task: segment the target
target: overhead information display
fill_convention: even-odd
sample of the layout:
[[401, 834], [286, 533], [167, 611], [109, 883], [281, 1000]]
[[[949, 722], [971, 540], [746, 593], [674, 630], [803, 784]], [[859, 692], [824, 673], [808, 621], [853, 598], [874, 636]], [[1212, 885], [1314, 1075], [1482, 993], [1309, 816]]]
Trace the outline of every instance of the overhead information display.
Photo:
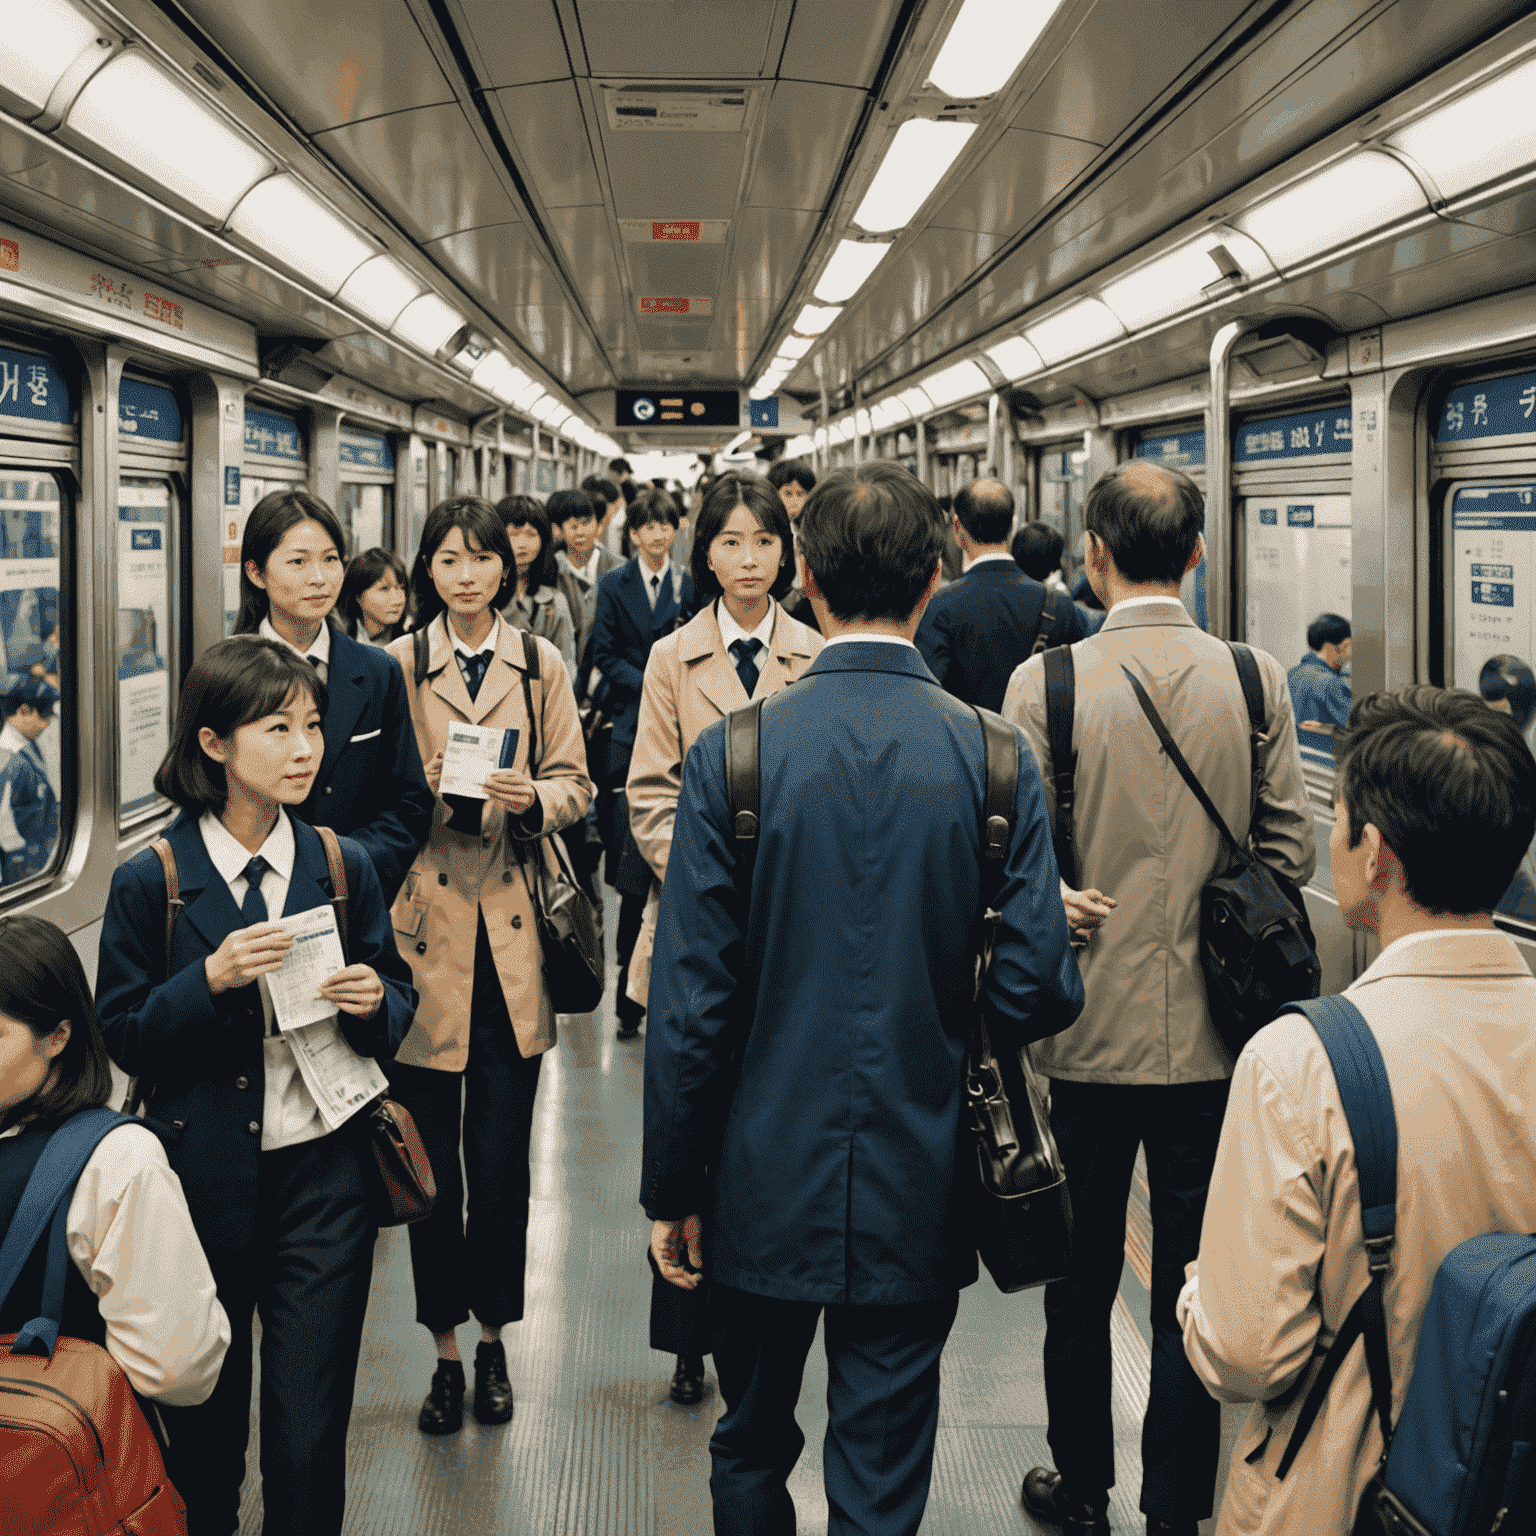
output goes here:
[[1536, 652], [1533, 642], [1533, 608], [1536, 604], [1536, 484], [1463, 487], [1454, 492], [1452, 503], [1452, 535], [1454, 546], [1452, 608], [1454, 647], [1452, 682], [1458, 687], [1477, 690], [1482, 665], [1494, 654], [1513, 654], [1530, 665]]
[[616, 390], [616, 427], [679, 426], [722, 427], [737, 428], [740, 424], [740, 398], [738, 392], [727, 390], [681, 391], [669, 387], [655, 390]]
[[1271, 653], [1287, 670], [1307, 654], [1306, 629], [1323, 612], [1351, 618], [1351, 499], [1347, 496], [1314, 496], [1285, 492], [1272, 496], [1245, 499], [1244, 508], [1247, 547], [1246, 642]]

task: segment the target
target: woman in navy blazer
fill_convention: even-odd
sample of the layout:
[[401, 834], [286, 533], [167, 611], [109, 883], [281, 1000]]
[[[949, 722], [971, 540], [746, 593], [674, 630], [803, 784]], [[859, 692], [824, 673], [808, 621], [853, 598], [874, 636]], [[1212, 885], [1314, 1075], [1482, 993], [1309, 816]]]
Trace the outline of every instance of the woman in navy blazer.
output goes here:
[[[166, 959], [167, 884], [156, 852], [146, 849], [115, 871], [100, 946], [96, 999], [103, 1034], [113, 1059], [146, 1089], [147, 1122], [164, 1140], [231, 1323], [232, 1343], [214, 1394], [198, 1408], [165, 1410], [172, 1440], [167, 1467], [189, 1510], [193, 1536], [236, 1529], [250, 1413], [252, 1313], [261, 1310], [265, 1530], [275, 1536], [334, 1536], [342, 1522], [346, 1436], [376, 1231], [364, 1169], [366, 1129], [356, 1113], [385, 1087], [375, 1057], [392, 1058], [407, 1031], [416, 1000], [372, 862], [352, 840], [341, 840], [349, 891], [348, 964], [317, 985], [336, 1015], [289, 1035], [280, 1031], [265, 978], [280, 969], [295, 940], [276, 920], [328, 904], [334, 896], [321, 838], [288, 811], [305, 800], [323, 756], [326, 691], [312, 668], [289, 647], [250, 636], [213, 645], [186, 678], [171, 746], [154, 782], [183, 812], [169, 833], [182, 898]], [[343, 1065], [343, 1088], [310, 1085], [300, 1056], [307, 1043]]]
[[430, 829], [434, 798], [427, 786], [411, 722], [403, 675], [380, 650], [354, 641], [331, 619], [345, 576], [345, 537], [331, 508], [309, 492], [296, 488], [269, 493], [255, 506], [247, 521], [241, 552], [241, 604], [234, 633], [260, 635], [287, 645], [317, 664], [330, 697], [325, 722], [325, 755], [307, 798], [294, 812], [313, 826], [327, 826], [356, 840], [371, 858], [387, 903], [393, 900]]

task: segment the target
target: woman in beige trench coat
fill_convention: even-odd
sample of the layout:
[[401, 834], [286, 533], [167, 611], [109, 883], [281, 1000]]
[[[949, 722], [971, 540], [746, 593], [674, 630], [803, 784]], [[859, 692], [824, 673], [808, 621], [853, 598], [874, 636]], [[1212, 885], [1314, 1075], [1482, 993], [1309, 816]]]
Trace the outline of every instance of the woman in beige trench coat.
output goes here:
[[[505, 1423], [514, 1409], [500, 1328], [523, 1315], [532, 1112], [542, 1054], [555, 1044], [555, 1021], [543, 974], [531, 889], [540, 861], [554, 867], [546, 838], [583, 817], [591, 797], [582, 735], [568, 674], [554, 645], [538, 638], [539, 681], [528, 675], [522, 635], [495, 612], [516, 572], [505, 526], [489, 502], [468, 495], [443, 502], [428, 516], [412, 575], [413, 593], [427, 643], [425, 674], [418, 683], [417, 637], [406, 634], [389, 648], [404, 673], [417, 740], [436, 801], [432, 828], [392, 909], [395, 936], [421, 997], [415, 1019], [390, 1071], [393, 1092], [412, 1114], [432, 1162], [439, 1192], [433, 1214], [409, 1230], [419, 1321], [433, 1333], [439, 1362], [418, 1421], [424, 1433], [449, 1434], [461, 1427], [465, 1380], [454, 1331], [473, 1311], [483, 1330], [475, 1361], [475, 1415], [483, 1423]], [[484, 799], [439, 794], [448, 729], [462, 722], [517, 731], [513, 766], [487, 775]], [[460, 1124], [469, 1200], [467, 1231], [460, 1168]]]
[[[646, 666], [635, 747], [626, 786], [632, 835], [655, 876], [629, 970], [629, 997], [643, 1007], [646, 1003], [660, 887], [665, 876], [687, 752], [704, 728], [746, 702], [784, 689], [807, 669], [823, 644], [820, 634], [791, 618], [775, 601], [790, 589], [794, 555], [789, 518], [774, 488], [758, 477], [727, 475], [714, 484], [699, 512], [690, 569], [702, 609], [690, 622], [653, 646]], [[709, 1351], [702, 1318], [703, 1291], [685, 1292], [654, 1276], [651, 1315], [651, 1346], [677, 1358], [671, 1398], [685, 1405], [700, 1401], [703, 1388], [703, 1354]], [[747, 668], [742, 661], [746, 650], [755, 651]]]

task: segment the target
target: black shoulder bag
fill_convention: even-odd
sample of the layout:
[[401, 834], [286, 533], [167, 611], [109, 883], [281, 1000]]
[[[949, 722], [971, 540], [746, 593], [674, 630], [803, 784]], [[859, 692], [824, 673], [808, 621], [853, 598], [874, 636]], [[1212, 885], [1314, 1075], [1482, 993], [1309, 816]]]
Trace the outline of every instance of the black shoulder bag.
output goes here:
[[[1309, 923], [1279, 878], [1245, 846], [1239, 845], [1184, 758], [1138, 677], [1121, 665], [1142, 708], [1169, 757], [1223, 837], [1231, 857], [1226, 871], [1205, 883], [1200, 892], [1200, 955], [1213, 1022], [1233, 1057], [1287, 1003], [1317, 997], [1322, 973]], [[1252, 804], [1256, 804], [1269, 742], [1264, 732], [1262, 688], [1256, 663], [1247, 647], [1229, 642], [1242, 684], [1250, 719], [1251, 783]]]

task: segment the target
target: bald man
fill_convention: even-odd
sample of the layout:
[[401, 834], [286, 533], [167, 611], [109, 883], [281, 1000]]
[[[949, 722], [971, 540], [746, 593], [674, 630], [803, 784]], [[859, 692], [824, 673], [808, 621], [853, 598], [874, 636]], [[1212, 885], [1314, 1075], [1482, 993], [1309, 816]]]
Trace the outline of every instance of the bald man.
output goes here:
[[954, 498], [952, 514], [956, 538], [966, 562], [963, 578], [939, 591], [931, 601], [915, 641], [930, 670], [947, 691], [968, 704], [999, 711], [1012, 672], [1036, 650], [1079, 640], [1089, 633], [1089, 621], [1064, 592], [1055, 592], [1023, 572], [1012, 558], [1009, 542], [1014, 520], [1014, 498], [1007, 487], [994, 479], [970, 482]]
[[[1219, 1411], [1186, 1359], [1175, 1311], [1186, 1264], [1196, 1257], [1233, 1062], [1211, 1020], [1198, 955], [1200, 889], [1227, 862], [1222, 837], [1162, 750], [1125, 673], [1136, 676], [1232, 833], [1285, 882], [1296, 904], [1317, 858], [1285, 670], [1275, 658], [1254, 650], [1263, 686], [1267, 746], [1256, 800], [1251, 799], [1249, 719], [1229, 646], [1197, 628], [1178, 597], [1181, 578], [1203, 557], [1203, 502], [1197, 486], [1181, 472], [1135, 459], [1099, 478], [1084, 509], [1086, 575], [1109, 614], [1099, 633], [1074, 645], [1075, 870], [1062, 884], [1070, 924], [1087, 940], [1079, 955], [1087, 1002], [1075, 1025], [1032, 1048], [1034, 1064], [1052, 1079], [1052, 1124], [1066, 1166], [1074, 1216], [1074, 1251], [1070, 1276], [1046, 1289], [1044, 1371], [1054, 1468], [1034, 1468], [1024, 1479], [1022, 1502], [1032, 1514], [1078, 1536], [1107, 1536], [1107, 1491], [1114, 1483], [1109, 1317], [1122, 1274], [1127, 1199], [1138, 1148], [1145, 1147], [1153, 1226], [1151, 1391], [1143, 1433], [1141, 1506], [1150, 1536], [1189, 1536], [1211, 1511], [1219, 1448]], [[1038, 761], [1054, 818], [1055, 797], [1043, 658], [1032, 658], [1013, 674], [1001, 712], [1022, 729]]]

